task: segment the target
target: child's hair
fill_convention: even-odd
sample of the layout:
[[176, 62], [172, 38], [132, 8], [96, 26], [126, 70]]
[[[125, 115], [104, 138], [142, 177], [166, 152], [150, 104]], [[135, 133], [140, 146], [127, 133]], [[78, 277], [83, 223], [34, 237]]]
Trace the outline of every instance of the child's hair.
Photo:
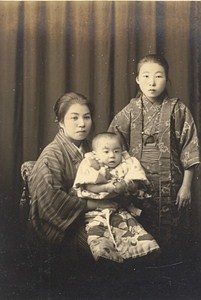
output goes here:
[[158, 54], [150, 54], [148, 55], [147, 55], [141, 59], [140, 60], [137, 65], [137, 75], [138, 77], [141, 66], [145, 63], [150, 62], [157, 63], [163, 67], [165, 72], [166, 78], [168, 81], [169, 69], [169, 65], [167, 61], [162, 55]]
[[96, 150], [98, 146], [101, 141], [101, 139], [114, 139], [118, 140], [121, 146], [122, 149], [123, 147], [123, 146], [121, 138], [116, 133], [110, 132], [102, 132], [97, 134], [96, 134], [93, 139], [92, 142], [92, 149], [95, 150]]
[[86, 105], [89, 109], [92, 118], [92, 109], [91, 104], [85, 96], [81, 94], [73, 92], [68, 92], [70, 93], [66, 93], [59, 98], [56, 102], [54, 106], [54, 110], [56, 118], [55, 117], [55, 122], [62, 122], [64, 119], [65, 115], [71, 106], [72, 105], [76, 103], [83, 105]]

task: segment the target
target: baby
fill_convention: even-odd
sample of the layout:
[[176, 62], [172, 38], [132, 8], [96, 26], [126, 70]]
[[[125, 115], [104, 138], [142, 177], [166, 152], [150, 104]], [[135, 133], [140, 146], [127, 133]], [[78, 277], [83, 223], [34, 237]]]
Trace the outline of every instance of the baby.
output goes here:
[[[151, 196], [146, 192], [149, 188], [149, 183], [142, 167], [137, 159], [129, 155], [127, 151], [122, 151], [122, 142], [118, 135], [110, 132], [104, 132], [95, 136], [92, 142], [92, 147], [93, 151], [85, 154], [85, 158], [80, 164], [74, 184], [78, 196], [82, 198], [88, 198], [97, 199], [110, 198], [118, 194], [134, 195], [138, 198], [148, 198]], [[137, 214], [141, 211], [135, 210]]]
[[98, 209], [94, 211], [86, 213], [86, 228], [88, 235], [88, 242], [95, 259], [98, 260], [99, 257], [104, 257], [116, 261], [121, 262], [125, 259], [131, 258], [135, 258], [146, 255], [160, 248], [151, 235], [147, 233], [135, 218], [140, 215], [141, 211], [132, 204], [126, 201], [126, 196], [133, 195], [136, 197], [150, 197], [146, 190], [149, 184], [144, 171], [138, 160], [130, 156], [127, 152], [122, 150], [123, 146], [120, 138], [116, 133], [104, 132], [95, 136], [92, 142], [92, 152], [86, 154], [78, 169], [74, 184], [74, 189], [79, 197], [96, 199], [101, 201], [101, 199], [117, 197], [118, 201], [120, 197], [122, 207], [117, 210], [109, 208], [102, 211]]

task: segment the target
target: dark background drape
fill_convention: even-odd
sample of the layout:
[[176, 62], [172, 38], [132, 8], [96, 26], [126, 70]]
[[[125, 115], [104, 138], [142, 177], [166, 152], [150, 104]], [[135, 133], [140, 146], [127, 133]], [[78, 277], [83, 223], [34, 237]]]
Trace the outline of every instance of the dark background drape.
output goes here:
[[[164, 54], [170, 65], [170, 76], [171, 82], [168, 86], [170, 96], [176, 96], [182, 99], [189, 107], [195, 119], [200, 137], [201, 129], [201, 25], [201, 2], [191, 1], [57, 1], [24, 1], [0, 1], [0, 8], [0, 124], [0, 175], [1, 209], [3, 213], [3, 220], [10, 220], [12, 224], [17, 221], [17, 210], [21, 188], [20, 165], [27, 160], [36, 160], [43, 147], [52, 140], [57, 130], [56, 124], [54, 123], [53, 106], [57, 98], [66, 91], [77, 91], [87, 96], [94, 103], [94, 116], [96, 127], [96, 132], [106, 130], [113, 116], [133, 98], [136, 92], [135, 77], [136, 63], [144, 54], [158, 52]], [[201, 236], [201, 189], [199, 173], [194, 177], [193, 196], [193, 218], [195, 233]]]

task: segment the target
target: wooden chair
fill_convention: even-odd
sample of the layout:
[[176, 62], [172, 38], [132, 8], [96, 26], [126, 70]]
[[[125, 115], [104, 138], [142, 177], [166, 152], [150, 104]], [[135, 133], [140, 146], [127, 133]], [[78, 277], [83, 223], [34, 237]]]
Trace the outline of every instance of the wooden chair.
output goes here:
[[30, 197], [28, 185], [30, 175], [35, 163], [35, 161], [27, 161], [23, 163], [21, 167], [21, 174], [23, 181], [23, 189], [21, 198], [19, 204], [19, 208], [20, 224], [22, 225], [22, 229], [25, 230], [26, 230], [28, 221], [29, 219], [29, 214], [31, 197]]

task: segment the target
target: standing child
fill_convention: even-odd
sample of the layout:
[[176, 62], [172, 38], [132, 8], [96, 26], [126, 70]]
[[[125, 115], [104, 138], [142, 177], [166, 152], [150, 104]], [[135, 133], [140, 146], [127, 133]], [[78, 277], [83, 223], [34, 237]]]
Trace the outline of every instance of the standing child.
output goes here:
[[122, 152], [122, 142], [118, 135], [114, 133], [105, 132], [96, 135], [92, 142], [92, 152], [86, 153], [84, 158], [79, 167], [74, 184], [74, 188], [79, 198], [88, 198], [97, 199], [97, 203], [101, 203], [104, 198], [111, 198], [119, 203], [119, 209], [114, 209], [109, 206], [105, 209], [99, 209], [86, 213], [85, 217], [86, 223], [86, 228], [88, 236], [88, 242], [95, 260], [97, 260], [102, 257], [118, 262], [122, 262], [126, 259], [144, 256], [160, 248], [151, 235], [147, 233], [144, 229], [138, 222], [135, 217], [140, 214], [140, 210], [134, 207], [126, 196], [133, 195], [142, 198], [146, 193], [146, 187], [148, 183], [145, 173], [139, 162], [136, 158], [132, 157], [125, 151]]
[[153, 235], [159, 243], [163, 251], [167, 250], [169, 254], [177, 255], [182, 248], [185, 235], [189, 230], [187, 219], [189, 205], [191, 201], [191, 185], [195, 166], [200, 162], [199, 153], [198, 138], [195, 124], [192, 116], [188, 108], [177, 98], [169, 98], [166, 91], [166, 84], [168, 80], [168, 75], [169, 67], [165, 58], [159, 55], [154, 54], [150, 54], [141, 59], [138, 64], [136, 81], [139, 86], [140, 90], [136, 98], [131, 99], [130, 103], [115, 116], [108, 130], [114, 132], [119, 132], [123, 135], [129, 149], [130, 155], [136, 157], [140, 161], [153, 188], [154, 194], [152, 199], [143, 200], [139, 203], [143, 211], [141, 219], [142, 223]]

